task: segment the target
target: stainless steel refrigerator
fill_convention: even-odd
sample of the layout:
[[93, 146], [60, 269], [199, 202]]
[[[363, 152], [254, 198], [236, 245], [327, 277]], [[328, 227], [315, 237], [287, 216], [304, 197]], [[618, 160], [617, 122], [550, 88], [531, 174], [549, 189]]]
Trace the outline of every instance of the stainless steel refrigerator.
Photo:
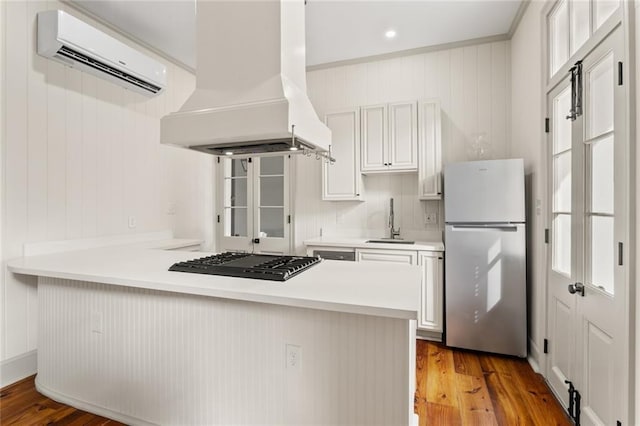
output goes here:
[[446, 165], [444, 173], [445, 197], [445, 336], [447, 346], [525, 357], [527, 353], [526, 261], [524, 164], [522, 159], [511, 159], [454, 163]]

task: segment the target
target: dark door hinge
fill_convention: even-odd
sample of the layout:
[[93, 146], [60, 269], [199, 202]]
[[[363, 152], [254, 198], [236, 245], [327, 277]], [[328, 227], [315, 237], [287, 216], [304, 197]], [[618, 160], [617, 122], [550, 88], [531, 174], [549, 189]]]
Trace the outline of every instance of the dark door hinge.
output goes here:
[[622, 422], [618, 420], [617, 422], [616, 420], [616, 426], [622, 426]]
[[217, 223], [220, 223], [220, 215], [217, 215]]
[[623, 265], [624, 251], [622, 242], [618, 242], [618, 265], [621, 266]]
[[544, 354], [548, 354], [548, 339], [545, 338], [543, 341], [543, 352]]
[[549, 228], [545, 229], [544, 234], [544, 240], [545, 244], [548, 244], [549, 242], [549, 229], [547, 229]]
[[217, 163], [221, 163], [219, 162], [221, 161], [219, 155], [217, 158]]
[[550, 120], [549, 118], [545, 118], [545, 126], [544, 124], [545, 133], [549, 133], [550, 129]]
[[618, 85], [621, 86], [623, 85], [623, 64], [622, 62], [618, 62]]
[[569, 404], [567, 410], [571, 418], [575, 419], [574, 414], [574, 405], [575, 399], [574, 401], [575, 391], [576, 393], [574, 386], [572, 382], [568, 380], [565, 380], [564, 383], [569, 385], [568, 389], [569, 397]]
[[290, 224], [291, 222], [291, 215], [288, 215], [287, 218], [287, 223]]
[[248, 163], [252, 163], [252, 159], [250, 156], [248, 159]]
[[581, 397], [580, 393], [576, 390], [575, 391], [575, 410], [574, 421], [576, 426], [580, 426], [580, 421], [581, 407], [580, 409], [581, 401]]

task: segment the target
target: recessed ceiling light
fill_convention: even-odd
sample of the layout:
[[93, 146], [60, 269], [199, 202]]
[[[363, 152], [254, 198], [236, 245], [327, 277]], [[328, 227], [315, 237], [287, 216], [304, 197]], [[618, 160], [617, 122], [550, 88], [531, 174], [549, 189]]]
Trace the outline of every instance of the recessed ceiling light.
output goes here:
[[385, 32], [385, 37], [389, 39], [395, 38], [396, 34], [396, 31], [392, 29], [390, 29]]
[[233, 152], [231, 151], [225, 151], [224, 154], [228, 156], [234, 155], [233, 154]]

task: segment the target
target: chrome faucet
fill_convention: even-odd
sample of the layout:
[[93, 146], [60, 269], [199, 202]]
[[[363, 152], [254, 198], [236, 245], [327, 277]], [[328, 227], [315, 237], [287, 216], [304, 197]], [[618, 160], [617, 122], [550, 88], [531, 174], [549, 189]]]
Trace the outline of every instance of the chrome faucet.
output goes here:
[[395, 239], [395, 238], [400, 236], [400, 229], [394, 229], [394, 201], [392, 197], [390, 200], [389, 227], [390, 229], [390, 239]]

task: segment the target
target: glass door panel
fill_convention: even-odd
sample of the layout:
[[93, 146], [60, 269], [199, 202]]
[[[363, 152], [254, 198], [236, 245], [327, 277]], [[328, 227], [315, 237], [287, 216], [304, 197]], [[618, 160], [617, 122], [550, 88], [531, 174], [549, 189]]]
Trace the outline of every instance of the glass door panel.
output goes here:
[[553, 166], [552, 175], [553, 188], [552, 205], [552, 212], [553, 216], [552, 227], [553, 248], [552, 253], [552, 266], [553, 270], [567, 277], [571, 277], [571, 255], [572, 251], [571, 232], [572, 175], [571, 171], [572, 161], [572, 153], [571, 149], [572, 139], [572, 132], [571, 121], [565, 118], [571, 106], [571, 92], [570, 87], [565, 87], [552, 101], [553, 130], [552, 135], [552, 162]]
[[613, 135], [608, 138], [594, 142], [591, 146], [591, 152], [592, 174], [591, 179], [592, 183], [591, 188], [591, 211], [598, 213], [614, 214], [614, 146]]
[[248, 202], [248, 180], [247, 176], [248, 164], [246, 159], [224, 159], [224, 187], [223, 194], [224, 216], [224, 236], [235, 237], [248, 237], [248, 214], [247, 210]]
[[578, 0], [570, 3], [570, 13], [571, 23], [570, 21], [571, 33], [570, 41], [571, 43], [571, 55], [573, 55], [588, 39], [590, 35], [590, 2], [587, 0]]
[[265, 157], [260, 159], [259, 166], [260, 170], [259, 175], [259, 234], [260, 238], [284, 238], [284, 206], [285, 200], [284, 157]]
[[613, 295], [614, 290], [614, 196], [615, 192], [614, 177], [614, 90], [616, 83], [614, 52], [610, 50], [586, 70], [586, 85], [587, 107], [585, 114], [586, 125], [585, 145], [587, 153], [587, 209], [585, 213], [586, 237], [586, 245], [590, 260], [587, 269], [587, 277], [588, 283]]
[[562, 0], [555, 8], [549, 17], [549, 23], [550, 59], [550, 75], [553, 76], [567, 61], [569, 57], [569, 21], [568, 0]]
[[587, 131], [587, 138], [593, 138], [604, 134], [613, 130], [614, 106], [614, 92], [612, 83], [614, 80], [614, 66], [613, 51], [599, 61], [591, 70], [587, 71], [586, 86], [587, 110], [586, 109]]

